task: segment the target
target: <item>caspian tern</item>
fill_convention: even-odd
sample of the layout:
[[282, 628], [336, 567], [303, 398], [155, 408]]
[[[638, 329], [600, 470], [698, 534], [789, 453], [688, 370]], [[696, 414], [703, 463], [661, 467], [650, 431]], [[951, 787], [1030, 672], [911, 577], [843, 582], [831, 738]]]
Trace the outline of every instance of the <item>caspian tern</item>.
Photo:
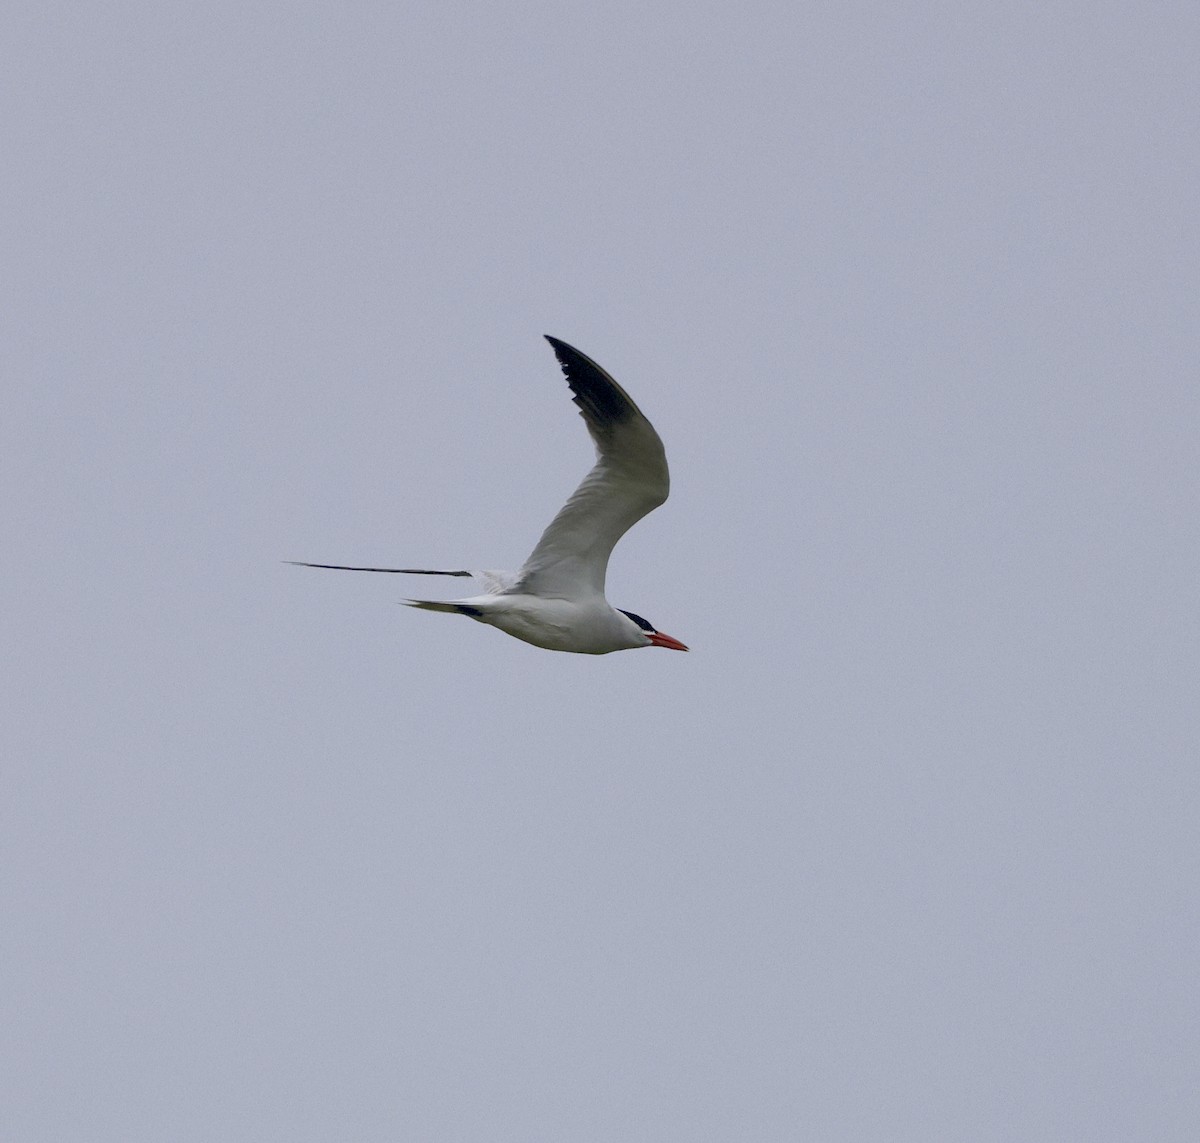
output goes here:
[[358, 567], [287, 561], [308, 567], [400, 574], [475, 576], [489, 588], [486, 594], [449, 601], [409, 600], [408, 605], [426, 610], [465, 615], [536, 646], [551, 650], [598, 655], [625, 649], [656, 647], [685, 651], [689, 648], [636, 614], [611, 607], [604, 596], [607, 562], [616, 543], [634, 524], [668, 499], [669, 474], [663, 445], [655, 429], [616, 381], [594, 361], [561, 340], [545, 335], [555, 353], [596, 448], [597, 461], [546, 530], [519, 572]]

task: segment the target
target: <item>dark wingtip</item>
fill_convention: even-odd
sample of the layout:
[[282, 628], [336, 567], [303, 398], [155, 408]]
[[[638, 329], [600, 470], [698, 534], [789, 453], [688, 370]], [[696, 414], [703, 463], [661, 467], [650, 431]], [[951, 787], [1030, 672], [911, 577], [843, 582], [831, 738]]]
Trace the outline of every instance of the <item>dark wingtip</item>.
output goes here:
[[543, 335], [553, 349], [561, 369], [574, 395], [575, 400], [594, 432], [612, 424], [625, 421], [639, 413], [635, 404], [606, 371], [597, 363], [576, 348], [551, 335]]

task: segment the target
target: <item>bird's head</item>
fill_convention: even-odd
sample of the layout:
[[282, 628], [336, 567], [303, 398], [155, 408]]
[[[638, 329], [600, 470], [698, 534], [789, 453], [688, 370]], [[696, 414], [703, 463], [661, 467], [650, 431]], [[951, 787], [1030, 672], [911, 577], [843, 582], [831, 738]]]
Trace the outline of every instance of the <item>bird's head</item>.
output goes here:
[[617, 609], [638, 629], [635, 635], [640, 636], [640, 642], [634, 645], [641, 646], [653, 646], [682, 651], [688, 651], [688, 647], [676, 639], [658, 631], [644, 618], [631, 612], [621, 609]]

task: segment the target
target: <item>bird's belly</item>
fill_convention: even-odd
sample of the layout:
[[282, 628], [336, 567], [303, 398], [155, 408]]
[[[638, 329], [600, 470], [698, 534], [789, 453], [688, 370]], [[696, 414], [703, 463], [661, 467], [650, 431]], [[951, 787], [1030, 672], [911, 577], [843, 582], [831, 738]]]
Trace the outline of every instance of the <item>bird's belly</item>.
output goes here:
[[590, 610], [568, 601], [552, 600], [538, 600], [534, 606], [514, 605], [492, 613], [485, 620], [513, 637], [544, 649], [587, 654], [604, 654], [620, 648], [605, 637], [606, 633]]

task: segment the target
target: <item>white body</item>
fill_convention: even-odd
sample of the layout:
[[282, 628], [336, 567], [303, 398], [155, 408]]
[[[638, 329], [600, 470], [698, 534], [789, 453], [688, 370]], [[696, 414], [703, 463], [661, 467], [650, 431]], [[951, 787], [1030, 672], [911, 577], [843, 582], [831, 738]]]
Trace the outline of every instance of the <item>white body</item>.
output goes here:
[[611, 607], [601, 594], [588, 599], [556, 599], [520, 593], [481, 596], [452, 601], [458, 608], [469, 607], [481, 613], [471, 617], [523, 641], [548, 650], [590, 654], [601, 654], [653, 645], [644, 631], [622, 613]]

